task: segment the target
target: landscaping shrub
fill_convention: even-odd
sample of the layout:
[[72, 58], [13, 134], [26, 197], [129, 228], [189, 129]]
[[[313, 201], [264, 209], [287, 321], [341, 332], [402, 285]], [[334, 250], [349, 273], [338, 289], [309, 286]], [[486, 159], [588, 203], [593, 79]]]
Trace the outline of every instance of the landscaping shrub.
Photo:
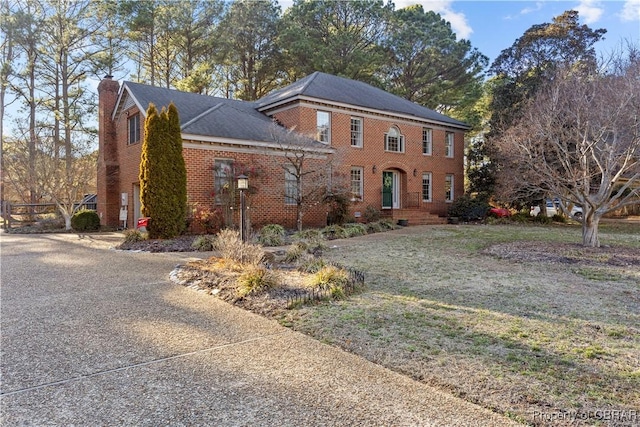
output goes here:
[[455, 200], [450, 207], [448, 212], [448, 216], [461, 218], [463, 221], [467, 221], [475, 219], [481, 219], [485, 217], [490, 207], [488, 203], [484, 199], [474, 198], [468, 195], [463, 195]]
[[381, 212], [377, 209], [371, 205], [368, 205], [365, 210], [364, 213], [364, 217], [366, 222], [369, 223], [376, 222], [380, 220], [381, 216]]
[[265, 246], [281, 246], [284, 244], [285, 230], [281, 225], [275, 224], [271, 224], [263, 226], [258, 239], [259, 243]]
[[203, 235], [196, 238], [191, 245], [192, 248], [198, 251], [210, 251], [214, 250], [215, 244], [215, 237], [208, 235]]
[[322, 234], [326, 239], [331, 240], [336, 239], [347, 238], [348, 236], [345, 230], [342, 226], [333, 224], [335, 225], [330, 225], [326, 227], [322, 230]]
[[146, 233], [142, 234], [139, 230], [135, 229], [129, 229], [124, 232], [124, 236], [125, 238], [124, 243], [133, 243], [142, 241], [147, 240], [148, 237]]
[[326, 266], [326, 263], [320, 258], [309, 258], [297, 268], [299, 271], [307, 273], [316, 273]]
[[567, 221], [566, 217], [564, 215], [560, 214], [554, 214], [552, 218], [551, 219], [553, 222], [566, 223]]
[[384, 230], [383, 229], [379, 222], [376, 221], [376, 222], [367, 223], [366, 225], [367, 233], [374, 233], [381, 232]]
[[347, 235], [347, 237], [352, 237], [361, 236], [367, 234], [367, 228], [364, 224], [354, 223], [348, 223], [350, 224], [345, 224], [344, 228], [345, 232]]
[[309, 279], [309, 284], [310, 286], [329, 290], [332, 298], [339, 299], [344, 298], [346, 295], [345, 289], [349, 283], [349, 277], [347, 271], [330, 265], [324, 266]]
[[517, 213], [511, 216], [510, 219], [513, 222], [521, 223], [525, 223], [533, 220], [534, 216], [533, 218], [528, 212], [517, 212]]
[[324, 203], [329, 206], [329, 210], [327, 218], [327, 224], [330, 225], [336, 224], [341, 225], [345, 223], [349, 214], [350, 198], [347, 194], [341, 193], [337, 194], [333, 193], [324, 197]]
[[239, 277], [237, 282], [238, 284], [237, 295], [241, 298], [252, 293], [254, 294], [273, 287], [277, 286], [278, 282], [276, 274], [262, 266], [256, 266], [254, 265], [242, 273]]
[[302, 241], [298, 241], [293, 244], [287, 249], [284, 260], [286, 262], [294, 262], [298, 261], [307, 250], [309, 245]]
[[396, 229], [396, 227], [390, 219], [381, 219], [378, 223], [382, 231], [387, 230], [392, 230]]
[[552, 221], [553, 220], [549, 217], [545, 215], [540, 214], [538, 215], [531, 218], [533, 218], [533, 222], [543, 224], [550, 224]]
[[323, 239], [322, 231], [317, 229], [307, 229], [305, 230], [295, 232], [292, 236], [294, 240], [308, 240]]
[[196, 206], [192, 212], [192, 221], [197, 230], [211, 235], [219, 232], [224, 225], [224, 215], [220, 209], [212, 209], [200, 206]]
[[71, 225], [74, 230], [83, 232], [86, 231], [95, 231], [99, 230], [100, 226], [100, 219], [96, 211], [90, 210], [80, 210], [73, 215], [71, 219]]
[[259, 245], [245, 243], [240, 239], [239, 232], [231, 229], [225, 229], [220, 231], [215, 240], [214, 249], [220, 251], [222, 257], [239, 263], [245, 265], [258, 265], [263, 261], [265, 253], [263, 248]]

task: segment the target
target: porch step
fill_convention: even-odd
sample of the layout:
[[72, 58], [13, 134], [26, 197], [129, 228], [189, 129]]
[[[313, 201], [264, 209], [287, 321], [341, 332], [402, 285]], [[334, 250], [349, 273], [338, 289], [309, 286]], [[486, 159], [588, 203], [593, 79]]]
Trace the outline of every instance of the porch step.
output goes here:
[[384, 212], [383, 210], [383, 217], [391, 218], [395, 224], [400, 219], [404, 219], [408, 220], [408, 225], [432, 225], [445, 224], [447, 223], [447, 219], [431, 213], [415, 209], [393, 209], [395, 210]]

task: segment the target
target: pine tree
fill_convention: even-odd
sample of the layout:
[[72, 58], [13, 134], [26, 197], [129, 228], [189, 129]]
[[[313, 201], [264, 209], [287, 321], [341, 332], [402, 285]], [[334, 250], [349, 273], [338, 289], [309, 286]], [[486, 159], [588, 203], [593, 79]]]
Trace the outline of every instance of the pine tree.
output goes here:
[[186, 189], [186, 169], [182, 151], [182, 143], [178, 111], [172, 103], [167, 110], [163, 109], [159, 115], [155, 105], [150, 104], [145, 122], [145, 135], [143, 141], [140, 168], [140, 186], [141, 208], [143, 216], [151, 217], [148, 228], [150, 238], [172, 238], [182, 233], [185, 228], [187, 194]]

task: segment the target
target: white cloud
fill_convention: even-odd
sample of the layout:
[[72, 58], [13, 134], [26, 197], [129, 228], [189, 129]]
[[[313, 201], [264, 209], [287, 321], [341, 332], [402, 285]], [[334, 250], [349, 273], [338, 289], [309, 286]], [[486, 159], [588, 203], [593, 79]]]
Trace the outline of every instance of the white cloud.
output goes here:
[[640, 21], [640, 0], [626, 0], [622, 9], [620, 13], [620, 17], [622, 21]]
[[578, 11], [580, 16], [586, 25], [591, 24], [598, 22], [604, 11], [603, 7], [601, 5], [600, 1], [596, 0], [581, 0], [578, 6], [577, 5], [574, 9]]
[[456, 34], [458, 39], [468, 39], [473, 32], [473, 30], [467, 21], [465, 14], [461, 12], [457, 12], [452, 8], [453, 0], [395, 0], [396, 9], [398, 9], [417, 4], [421, 4], [426, 12], [430, 10], [440, 14], [446, 21], [450, 22], [452, 29]]
[[535, 3], [535, 7], [529, 7], [525, 8], [520, 11], [520, 15], [525, 15], [538, 11], [542, 9], [544, 5], [544, 3], [540, 1]]

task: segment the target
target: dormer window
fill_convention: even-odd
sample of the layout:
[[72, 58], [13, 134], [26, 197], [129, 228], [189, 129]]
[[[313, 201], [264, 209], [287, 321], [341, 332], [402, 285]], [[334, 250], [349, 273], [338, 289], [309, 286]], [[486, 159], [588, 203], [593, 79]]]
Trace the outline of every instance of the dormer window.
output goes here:
[[400, 132], [398, 128], [393, 125], [385, 135], [385, 151], [398, 152], [404, 152], [404, 136]]

